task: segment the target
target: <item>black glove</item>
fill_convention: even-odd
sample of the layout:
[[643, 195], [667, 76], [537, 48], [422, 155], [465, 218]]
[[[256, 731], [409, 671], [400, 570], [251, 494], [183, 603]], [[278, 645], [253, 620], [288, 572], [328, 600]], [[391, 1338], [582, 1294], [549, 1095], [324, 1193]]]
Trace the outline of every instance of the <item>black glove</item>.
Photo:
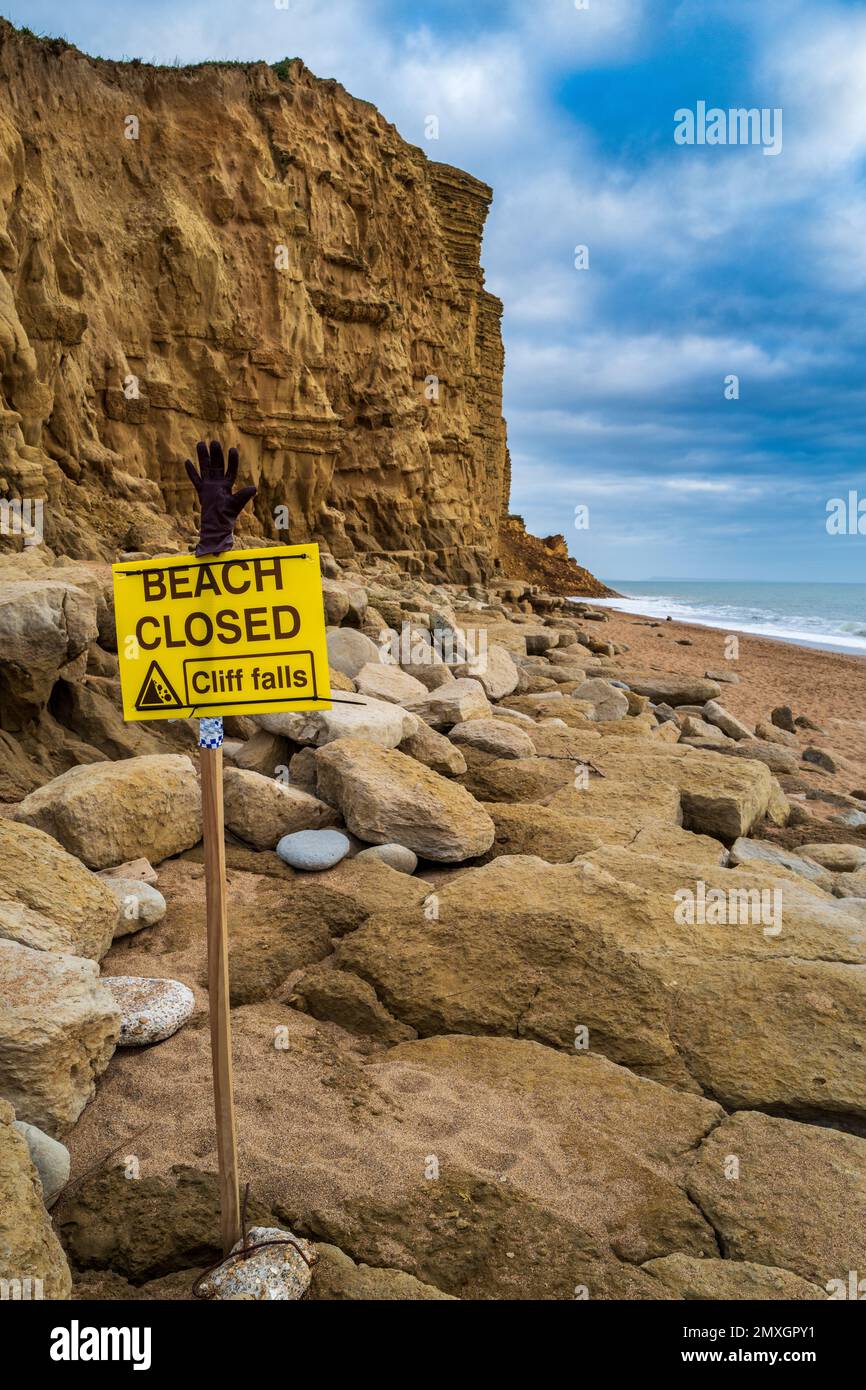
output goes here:
[[185, 462], [186, 471], [199, 496], [201, 506], [200, 535], [195, 554], [199, 556], [218, 553], [232, 549], [234, 525], [241, 510], [256, 493], [257, 489], [254, 485], [247, 486], [233, 494], [232, 489], [237, 476], [239, 457], [237, 448], [230, 448], [226, 467], [221, 444], [214, 439], [209, 448], [203, 441], [196, 445], [200, 474], [188, 458]]

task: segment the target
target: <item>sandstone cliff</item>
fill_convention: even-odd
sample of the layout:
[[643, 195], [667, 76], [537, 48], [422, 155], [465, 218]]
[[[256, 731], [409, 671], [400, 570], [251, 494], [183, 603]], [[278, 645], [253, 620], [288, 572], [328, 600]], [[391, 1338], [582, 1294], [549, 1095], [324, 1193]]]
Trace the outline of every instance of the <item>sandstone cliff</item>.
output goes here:
[[79, 558], [115, 558], [116, 551], [188, 543], [194, 502], [182, 466], [196, 438], [224, 434], [241, 445], [244, 474], [260, 487], [248, 534], [289, 541], [317, 535], [338, 556], [391, 553], [407, 570], [464, 581], [492, 574], [508, 500], [508, 459], [502, 410], [501, 302], [485, 290], [479, 248], [492, 190], [468, 174], [428, 160], [371, 106], [311, 74], [300, 61], [171, 69], [90, 59], [62, 41], [41, 41], [0, 21], [0, 487], [7, 498], [45, 498], [45, 539], [54, 550]]

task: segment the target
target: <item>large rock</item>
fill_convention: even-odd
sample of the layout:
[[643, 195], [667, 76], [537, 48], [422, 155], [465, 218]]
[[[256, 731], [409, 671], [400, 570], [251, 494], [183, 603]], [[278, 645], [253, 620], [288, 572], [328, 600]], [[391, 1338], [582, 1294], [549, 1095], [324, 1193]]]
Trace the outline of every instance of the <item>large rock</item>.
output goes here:
[[505, 801], [483, 803], [495, 824], [495, 842], [484, 858], [488, 860], [502, 856], [529, 855], [543, 859], [548, 863], [570, 863], [579, 855], [586, 854], [613, 839], [624, 846], [634, 838], [634, 830], [629, 826], [618, 827], [615, 822], [592, 817], [580, 817], [540, 803], [509, 803]]
[[[537, 858], [502, 856], [437, 888], [433, 916], [389, 908], [340, 942], [336, 963], [368, 980], [389, 1012], [424, 1035], [451, 1032], [519, 1034], [565, 1050], [574, 1045], [575, 1027], [587, 1028], [589, 1048], [656, 1080], [706, 1091], [732, 1108], [767, 1106], [811, 1120], [860, 1125], [866, 1118], [866, 1061], [855, 1043], [858, 1016], [866, 1010], [866, 947], [860, 922], [809, 884], [782, 869], [721, 869], [717, 845], [680, 832], [667, 840], [637, 834], [646, 854], [609, 843], [574, 865], [550, 865]], [[677, 911], [683, 888], [696, 900], [705, 892], [733, 892], [723, 915], [689, 919]], [[743, 1037], [761, 1036], [761, 1047], [743, 1047]], [[696, 839], [695, 852], [687, 858], [688, 839]], [[779, 887], [780, 913], [771, 891]]]
[[624, 692], [603, 679], [591, 678], [582, 683], [574, 692], [574, 698], [590, 702], [593, 707], [593, 718], [598, 721], [609, 721], [622, 719], [627, 715], [629, 708], [628, 698]]
[[402, 739], [398, 746], [400, 751], [420, 762], [434, 771], [446, 776], [460, 776], [468, 770], [464, 756], [449, 738], [437, 732], [420, 719], [414, 731]]
[[818, 1285], [805, 1280], [787, 1270], [734, 1259], [702, 1258], [679, 1253], [646, 1262], [642, 1267], [643, 1271], [651, 1274], [660, 1281], [672, 1299], [691, 1301], [789, 1300], [806, 1301], [826, 1300], [827, 1294]]
[[489, 717], [491, 713], [491, 707], [480, 683], [475, 679], [461, 678], [444, 684], [426, 694], [424, 698], [409, 702], [409, 708], [434, 729], [449, 729], [455, 725], [472, 719]]
[[722, 731], [726, 736], [735, 740], [750, 739], [754, 737], [753, 731], [716, 701], [711, 699], [704, 706], [703, 718], [711, 724]]
[[339, 627], [340, 623], [349, 615], [351, 606], [350, 587], [334, 579], [322, 578], [322, 585], [323, 600], [326, 623], [330, 626]]
[[[104, 683], [88, 675], [84, 683], [61, 680], [53, 688], [50, 703], [50, 715], [109, 760], [167, 752], [169, 743], [177, 745], [170, 751], [184, 751], [195, 746], [194, 724], [192, 720], [180, 720], [155, 726], [144, 722], [125, 722], [120, 705], [119, 686], [113, 681]], [[159, 736], [150, 731], [155, 727], [162, 729]]]
[[281, 737], [270, 733], [263, 729], [258, 729], [255, 733], [235, 754], [233, 759], [235, 767], [245, 771], [253, 771], [269, 777], [278, 777], [280, 769], [288, 767], [291, 755], [287, 741]]
[[468, 745], [498, 758], [515, 758], [532, 757], [535, 753], [535, 745], [527, 732], [502, 720], [480, 718], [470, 720], [455, 726], [450, 733], [451, 740], [459, 745]]
[[861, 846], [845, 843], [805, 843], [797, 847], [797, 854], [814, 862], [835, 873], [851, 873], [866, 867], [866, 850]]
[[700, 717], [692, 715], [681, 715], [680, 720], [680, 732], [683, 740], [692, 740], [704, 743], [723, 744], [726, 736], [719, 728]]
[[[617, 940], [629, 949], [641, 952], [646, 961], [665, 963], [666, 958], [745, 960], [776, 965], [781, 962], [856, 965], [866, 964], [866, 941], [856, 916], [849, 915], [848, 902], [831, 898], [812, 884], [769, 860], [731, 868], [720, 844], [707, 837], [650, 827], [625, 841], [609, 836], [602, 845], [582, 857], [581, 865], [603, 871], [601, 879], [586, 882], [581, 890], [590, 896], [610, 889], [609, 907], [597, 909], [613, 926], [617, 898], [620, 894]], [[859, 971], [848, 971], [852, 988], [858, 986]], [[638, 890], [639, 899], [632, 899], [631, 890]]]
[[749, 760], [737, 761], [715, 753], [693, 755], [677, 770], [681, 791], [683, 825], [697, 833], [711, 835], [725, 842], [732, 842], [741, 836], [746, 836], [767, 812], [773, 789], [773, 780], [767, 767], [761, 762]]
[[422, 683], [396, 665], [370, 662], [362, 667], [355, 678], [355, 682], [358, 693], [397, 704], [405, 704], [409, 701], [426, 698], [426, 688]]
[[252, 771], [225, 768], [224, 775], [225, 824], [229, 830], [247, 843], [260, 850], [273, 849], [283, 836], [301, 830], [318, 829], [335, 825], [339, 818], [333, 808], [301, 789]]
[[774, 774], [793, 775], [797, 773], [799, 765], [797, 755], [791, 750], [774, 743], [752, 738], [742, 738], [738, 741], [731, 741], [718, 747], [719, 753], [731, 758], [746, 759], [763, 762]]
[[4, 1288], [3, 1298], [69, 1299], [72, 1283], [68, 1263], [44, 1206], [42, 1185], [24, 1137], [14, 1126], [14, 1110], [4, 1101], [0, 1100], [0, 1287]]
[[45, 705], [55, 683], [63, 676], [84, 675], [87, 649], [98, 635], [95, 599], [76, 586], [53, 577], [1, 581], [0, 587], [0, 722], [5, 729], [20, 729]]
[[[866, 967], [832, 961], [765, 960], [757, 969], [753, 960], [717, 958], [699, 961], [676, 957], [647, 963], [677, 998], [671, 1033], [691, 1075], [728, 1109], [766, 1109], [806, 1119], [862, 1128], [866, 1125], [866, 1055], [862, 1046], [862, 1020], [866, 1013]], [[729, 927], [729, 931], [761, 934], [761, 924]], [[744, 1039], [760, 1038], [759, 1046], [744, 1046]]]
[[[139, 1282], [190, 1267], [211, 1265], [221, 1258], [219, 1193], [216, 1173], [206, 1173], [178, 1164], [167, 1178], [143, 1174], [137, 1181], [128, 1179], [123, 1165], [110, 1167], [102, 1165], [72, 1186], [57, 1205], [55, 1218], [60, 1237], [77, 1270], [110, 1268]], [[252, 1195], [247, 1206], [246, 1219], [253, 1224], [269, 1213]], [[135, 1058], [136, 1067], [144, 1067], [146, 1054]]]
[[586, 1028], [590, 1048], [655, 1079], [687, 1086], [690, 1082], [670, 1037], [670, 997], [636, 957], [619, 946], [611, 929], [625, 911], [635, 918], [646, 911], [646, 896], [608, 883], [592, 892], [595, 883], [570, 866], [552, 866], [529, 856], [498, 859], [437, 889], [434, 919], [416, 912], [376, 914], [337, 946], [337, 963], [371, 982], [388, 1011], [423, 1035], [482, 1032], [531, 1038], [557, 1048], [574, 1049], [577, 1028]]
[[619, 676], [635, 693], [646, 696], [655, 703], [663, 703], [671, 706], [688, 705], [704, 706], [707, 701], [718, 699], [722, 689], [717, 682], [701, 678], [673, 675], [658, 676], [642, 673], [620, 672]]
[[829, 893], [833, 887], [833, 875], [819, 864], [812, 862], [798, 854], [787, 851], [770, 841], [741, 837], [735, 841], [730, 850], [730, 861], [733, 865], [771, 863], [779, 865], [809, 880]]
[[345, 739], [320, 750], [316, 756], [319, 795], [341, 810], [347, 827], [362, 840], [376, 844], [395, 841], [425, 858], [446, 862], [458, 862], [485, 852], [493, 842], [494, 828], [490, 817], [464, 789], [402, 753], [381, 749], [357, 739]]
[[109, 991], [99, 981], [97, 964], [78, 957], [35, 950], [11, 941], [0, 941], [0, 1096], [14, 1106], [18, 1118], [38, 1126], [53, 1137], [60, 1137], [70, 1129], [95, 1092], [95, 1078], [106, 1069], [120, 1035], [120, 1013]]
[[528, 630], [525, 634], [525, 647], [528, 655], [544, 655], [551, 649], [557, 646], [559, 639], [559, 633], [551, 629]]
[[490, 700], [498, 700], [511, 693], [517, 688], [519, 676], [518, 668], [509, 652], [499, 644], [491, 643], [483, 656], [479, 655], [476, 660], [455, 666], [453, 674], [458, 678], [471, 678], [477, 680]]
[[[728, 1118], [704, 1140], [695, 1158], [688, 1187], [713, 1225], [728, 1258], [786, 1269], [832, 1293], [831, 1280], [848, 1290], [850, 1270], [862, 1278], [866, 1263], [866, 1140], [834, 1130], [754, 1113], [741, 1113]], [[737, 1159], [735, 1178], [731, 1159]]]
[[194, 846], [201, 837], [201, 801], [197, 774], [189, 757], [169, 753], [74, 767], [27, 796], [15, 810], [15, 818], [45, 831], [93, 869], [105, 868], [142, 855], [154, 863]]
[[398, 705], [358, 694], [341, 693], [328, 710], [258, 715], [259, 724], [269, 732], [283, 735], [304, 746], [322, 746], [335, 740], [350, 737], [367, 741], [385, 748], [394, 748], [418, 727], [418, 719]]
[[26, 824], [0, 817], [0, 936], [14, 940], [32, 948], [64, 952], [99, 960], [110, 945], [117, 922], [117, 902], [109, 887], [47, 834]]
[[347, 676], [354, 679], [366, 664], [381, 662], [381, 653], [375, 642], [363, 633], [353, 628], [336, 628], [328, 631], [327, 636], [328, 662], [330, 666]]
[[[270, 997], [294, 971], [322, 960], [330, 951], [330, 936], [356, 926], [367, 914], [350, 897], [318, 887], [318, 880], [299, 876], [300, 882], [234, 870], [229, 873], [228, 900], [230, 996], [232, 1008]], [[201, 904], [201, 884], [195, 895], [185, 894], [185, 909], [182, 915], [175, 909], [175, 917], [185, 932], [200, 932]], [[206, 960], [202, 958], [199, 985], [206, 986]], [[265, 856], [248, 852], [257, 864]], [[275, 866], [281, 863], [273, 856]]]
[[308, 1297], [312, 1301], [452, 1301], [454, 1297], [398, 1269], [374, 1267], [355, 1262], [336, 1246], [322, 1243], [317, 1246], [319, 1260]]

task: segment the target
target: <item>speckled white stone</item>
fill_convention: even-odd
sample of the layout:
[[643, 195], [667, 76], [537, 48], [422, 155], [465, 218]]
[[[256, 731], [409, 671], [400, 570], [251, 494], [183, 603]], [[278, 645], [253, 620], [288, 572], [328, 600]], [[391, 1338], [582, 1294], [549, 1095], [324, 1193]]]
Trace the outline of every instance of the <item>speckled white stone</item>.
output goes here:
[[110, 991], [122, 1013], [119, 1047], [139, 1047], [159, 1042], [171, 1036], [188, 1021], [193, 1012], [195, 1002], [193, 993], [187, 986], [176, 980], [146, 977], [103, 977], [101, 981]]
[[237, 1242], [228, 1257], [218, 1268], [202, 1278], [198, 1286], [201, 1296], [208, 1299], [226, 1300], [240, 1299], [294, 1301], [301, 1298], [309, 1287], [312, 1279], [312, 1267], [318, 1259], [318, 1253], [311, 1243], [296, 1237], [289, 1238], [289, 1233], [278, 1228], [252, 1227], [247, 1235], [247, 1250], [268, 1241], [280, 1241], [280, 1244], [268, 1245], [253, 1254], [240, 1255], [244, 1243]]

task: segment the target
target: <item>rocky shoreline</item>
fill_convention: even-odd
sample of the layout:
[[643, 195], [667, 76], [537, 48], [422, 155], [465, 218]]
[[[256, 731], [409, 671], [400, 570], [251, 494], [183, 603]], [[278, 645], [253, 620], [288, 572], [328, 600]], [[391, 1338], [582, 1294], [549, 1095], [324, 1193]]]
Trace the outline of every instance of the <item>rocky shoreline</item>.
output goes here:
[[[743, 637], [731, 661], [721, 633], [593, 609], [517, 579], [465, 586], [424, 582], [383, 559], [343, 565], [322, 556], [335, 706], [328, 712], [227, 719], [225, 790], [235, 1079], [242, 1175], [251, 1185], [249, 1224], [289, 1232], [316, 1247], [308, 1297], [324, 1299], [823, 1299], [866, 1265], [866, 1053], [863, 1040], [866, 937], [866, 742], [860, 717], [866, 663]], [[0, 871], [0, 1184], [5, 1200], [1, 1278], [41, 1278], [46, 1297], [182, 1299], [220, 1253], [207, 1016], [202, 850], [194, 724], [122, 724], [107, 566], [28, 556], [0, 569], [0, 673], [6, 716]]]

